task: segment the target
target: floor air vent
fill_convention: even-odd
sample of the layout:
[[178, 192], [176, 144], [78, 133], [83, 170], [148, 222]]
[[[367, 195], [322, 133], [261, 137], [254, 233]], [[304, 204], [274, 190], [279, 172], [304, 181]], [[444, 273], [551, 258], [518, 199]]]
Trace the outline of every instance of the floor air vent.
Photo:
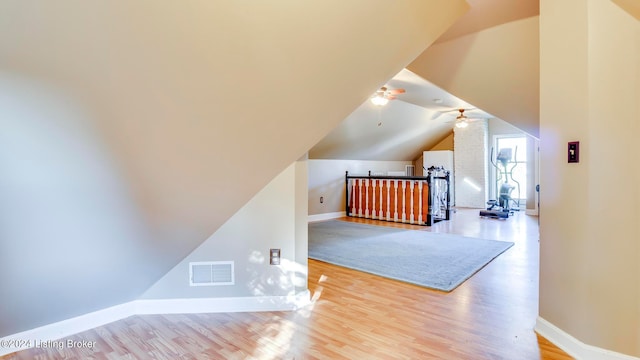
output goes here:
[[190, 286], [207, 286], [230, 285], [234, 285], [234, 261], [214, 261], [212, 262], [193, 262], [189, 263], [190, 279]]

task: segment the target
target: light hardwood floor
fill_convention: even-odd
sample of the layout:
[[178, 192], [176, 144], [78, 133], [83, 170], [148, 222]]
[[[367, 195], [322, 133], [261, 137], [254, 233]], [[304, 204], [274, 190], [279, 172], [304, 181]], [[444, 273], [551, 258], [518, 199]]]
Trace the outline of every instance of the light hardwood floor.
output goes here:
[[452, 292], [444, 293], [311, 260], [309, 264], [309, 288], [313, 296], [313, 304], [296, 312], [276, 312], [135, 316], [70, 337], [75, 340], [96, 341], [96, 349], [29, 350], [11, 355], [6, 359], [336, 359], [569, 359], [572, 358], [534, 332], [538, 298], [538, 235], [537, 218], [520, 213], [505, 221], [479, 218], [477, 210], [460, 210], [447, 222], [441, 222], [430, 228], [349, 218], [343, 220], [437, 232], [448, 232], [474, 237], [512, 241], [516, 244]]

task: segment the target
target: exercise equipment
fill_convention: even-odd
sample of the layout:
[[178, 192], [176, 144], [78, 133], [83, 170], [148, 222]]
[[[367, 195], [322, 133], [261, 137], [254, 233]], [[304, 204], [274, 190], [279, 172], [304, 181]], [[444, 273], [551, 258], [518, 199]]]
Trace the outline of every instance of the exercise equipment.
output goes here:
[[429, 211], [427, 217], [427, 225], [431, 226], [433, 224], [439, 221], [446, 220], [450, 220], [450, 214], [451, 210], [450, 201], [450, 171], [446, 170], [443, 166], [432, 166], [426, 169], [429, 186]]
[[[515, 211], [519, 211], [520, 185], [513, 177], [513, 169], [517, 166], [517, 162], [512, 162], [512, 148], [504, 148], [499, 150], [494, 162], [493, 155], [494, 150], [492, 147], [491, 154], [491, 163], [497, 170], [496, 189], [497, 199], [487, 201], [488, 208], [480, 211], [480, 217], [488, 217], [502, 219], [506, 219]], [[511, 195], [514, 189], [517, 189], [518, 196], [515, 200]], [[515, 152], [514, 156], [517, 156], [517, 147], [515, 147]], [[511, 207], [512, 203], [515, 203], [516, 207]], [[510, 179], [515, 185], [509, 182]], [[498, 164], [502, 165], [502, 170]]]

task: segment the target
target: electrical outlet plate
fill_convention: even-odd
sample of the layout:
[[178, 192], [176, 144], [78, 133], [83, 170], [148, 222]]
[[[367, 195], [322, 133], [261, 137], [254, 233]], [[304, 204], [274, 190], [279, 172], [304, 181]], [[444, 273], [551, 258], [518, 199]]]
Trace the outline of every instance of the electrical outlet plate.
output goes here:
[[270, 248], [270, 265], [280, 265], [280, 261], [281, 251], [280, 249], [276, 249], [272, 248], [271, 250]]

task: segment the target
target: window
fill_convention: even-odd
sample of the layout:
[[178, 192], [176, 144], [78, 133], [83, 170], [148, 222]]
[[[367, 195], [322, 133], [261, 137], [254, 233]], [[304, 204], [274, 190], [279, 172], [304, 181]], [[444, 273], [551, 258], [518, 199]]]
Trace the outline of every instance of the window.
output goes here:
[[[494, 185], [492, 191], [495, 199], [499, 191], [500, 185], [506, 181], [515, 186], [511, 193], [511, 198], [518, 202], [521, 208], [526, 202], [527, 190], [527, 139], [523, 136], [498, 136], [495, 140], [495, 144], [492, 161], [499, 167], [493, 169], [493, 173]], [[507, 150], [502, 152], [508, 156], [509, 148], [511, 152], [509, 161], [505, 160], [506, 166], [506, 180], [505, 177], [505, 169], [502, 161], [497, 159], [499, 152], [504, 149]]]

